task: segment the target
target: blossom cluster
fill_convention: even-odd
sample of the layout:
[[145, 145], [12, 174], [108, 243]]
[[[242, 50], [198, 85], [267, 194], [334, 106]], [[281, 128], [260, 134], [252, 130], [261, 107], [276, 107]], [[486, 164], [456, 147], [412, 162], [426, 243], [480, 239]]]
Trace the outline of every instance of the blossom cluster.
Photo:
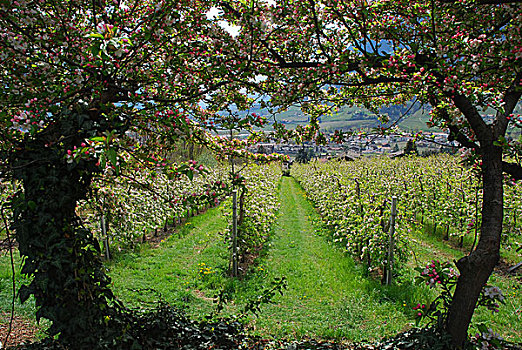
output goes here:
[[495, 332], [490, 328], [483, 324], [478, 324], [478, 331], [471, 339], [471, 343], [475, 345], [476, 349], [481, 350], [485, 350], [502, 349], [502, 341], [504, 340], [499, 334]]
[[479, 304], [486, 306], [490, 310], [495, 313], [499, 313], [499, 303], [505, 303], [505, 297], [499, 287], [493, 286], [488, 286], [488, 285], [483, 288], [481, 295], [481, 299], [479, 300]]
[[454, 281], [459, 275], [457, 271], [453, 268], [449, 262], [442, 263], [437, 260], [433, 260], [425, 266], [420, 275], [425, 278], [425, 284], [430, 287], [434, 287], [438, 284], [446, 283], [450, 281]]
[[422, 317], [426, 309], [426, 305], [424, 304], [420, 304], [420, 303], [418, 304], [412, 308], [416, 313], [416, 317]]

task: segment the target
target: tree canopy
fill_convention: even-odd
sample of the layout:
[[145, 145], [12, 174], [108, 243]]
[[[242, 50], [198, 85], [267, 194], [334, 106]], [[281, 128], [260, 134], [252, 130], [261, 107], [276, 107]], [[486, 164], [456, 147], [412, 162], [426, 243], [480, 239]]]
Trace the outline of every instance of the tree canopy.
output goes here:
[[[460, 277], [445, 327], [457, 345], [463, 344], [478, 296], [498, 260], [502, 222], [503, 174], [521, 180], [520, 143], [506, 138], [508, 128], [522, 126], [522, 118], [514, 112], [522, 94], [522, 4], [517, 0], [347, 1], [341, 0], [267, 1], [107, 1], [0, 0], [0, 143], [2, 176], [22, 180], [25, 189], [14, 198], [14, 220], [22, 256], [26, 256], [23, 272], [36, 277], [22, 297], [37, 296], [38, 315], [55, 321], [55, 333], [73, 337], [103, 324], [107, 304], [99, 300], [112, 298], [107, 280], [92, 250], [87, 255], [81, 247], [95, 246], [95, 240], [81, 228], [73, 211], [77, 201], [86, 195], [92, 177], [103, 171], [118, 173], [124, 160], [117, 155], [124, 150], [144, 164], [163, 167], [174, 174], [191, 174], [196, 168], [193, 163], [182, 165], [165, 162], [163, 149], [179, 137], [200, 141], [223, 155], [249, 155], [239, 148], [257, 140], [252, 127], [265, 125], [266, 119], [249, 113], [241, 114], [259, 95], [261, 105], [277, 110], [299, 102], [303, 111], [311, 115], [310, 125], [298, 132], [317, 141], [324, 141], [317, 119], [337, 106], [359, 104], [372, 108], [415, 100], [432, 106], [430, 125], [448, 130], [451, 138], [469, 150], [467, 158], [481, 169], [484, 192], [480, 241], [472, 254], [459, 260]], [[87, 317], [98, 320], [89, 326], [78, 324], [67, 334], [67, 304], [84, 311], [94, 304], [99, 305]], [[216, 136], [209, 130], [250, 128], [254, 137], [244, 142]], [[140, 147], [136, 137], [128, 137], [129, 133], [148, 135], [141, 140], [152, 147]], [[67, 247], [57, 263], [49, 252]], [[271, 157], [258, 153], [250, 156], [265, 161]], [[54, 287], [44, 284], [55, 273]], [[52, 299], [58, 290], [62, 299]], [[337, 132], [336, 138], [341, 141], [344, 135]]]
[[[93, 177], [103, 173], [118, 175], [126, 163], [160, 169], [173, 178], [184, 174], [190, 177], [203, 168], [192, 160], [177, 164], [166, 158], [173, 143], [180, 139], [203, 144], [224, 156], [249, 156], [244, 148], [253, 140], [234, 140], [211, 133], [219, 128], [234, 130], [265, 124], [259, 116], [217, 112], [244, 110], [251, 100], [238, 84], [253, 78], [247, 62], [237, 60], [222, 51], [234, 51], [238, 43], [208, 14], [214, 2], [120, 1], [22, 1], [0, 1], [0, 155], [0, 178], [12, 179], [23, 185], [10, 202], [13, 212], [13, 226], [23, 260], [22, 272], [33, 278], [18, 293], [23, 302], [34, 295], [37, 309], [36, 318], [48, 318], [52, 323], [49, 332], [51, 336], [58, 335], [63, 343], [79, 348], [100, 348], [118, 339], [121, 347], [125, 348], [134, 341], [126, 330], [126, 310], [115, 298], [110, 289], [110, 281], [101, 262], [99, 245], [95, 237], [83, 227], [75, 211], [78, 201], [87, 197]], [[252, 158], [263, 161], [274, 156], [255, 153]]]

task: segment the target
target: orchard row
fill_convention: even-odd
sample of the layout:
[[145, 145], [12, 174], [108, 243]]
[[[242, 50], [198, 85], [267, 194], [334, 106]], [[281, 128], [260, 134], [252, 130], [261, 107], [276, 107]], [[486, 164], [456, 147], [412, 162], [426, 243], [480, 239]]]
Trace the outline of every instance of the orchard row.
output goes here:
[[[107, 238], [112, 247], [123, 249], [130, 248], [152, 236], [163, 232], [210, 206], [221, 204], [230, 224], [224, 239], [230, 239], [232, 224], [232, 191], [236, 189], [238, 196], [237, 210], [238, 233], [238, 251], [240, 262], [246, 267], [247, 260], [261, 249], [268, 238], [269, 232], [279, 206], [278, 185], [281, 174], [280, 166], [274, 165], [251, 165], [239, 167], [238, 171], [233, 171], [229, 165], [218, 165], [210, 170], [195, 175], [192, 179], [183, 176], [172, 179], [160, 171], [145, 169], [133, 172], [124, 170], [119, 177], [97, 177], [93, 183], [89, 198], [79, 203], [76, 210], [84, 226], [103, 240]], [[10, 198], [16, 190], [13, 184], [1, 182], [0, 200], [7, 223], [12, 219], [9, 204]], [[5, 236], [3, 220], [0, 226], [1, 237]], [[102, 232], [102, 216], [104, 216], [105, 236]]]
[[171, 179], [163, 173], [145, 169], [134, 173], [128, 173], [110, 181], [103, 177], [98, 178], [92, 188], [92, 196], [78, 206], [77, 211], [84, 224], [93, 232], [101, 232], [100, 219], [104, 214], [107, 235], [112, 243], [124, 248], [143, 240], [150, 236], [177, 224], [209, 206], [215, 206], [224, 201], [223, 210], [231, 215], [232, 211], [232, 190], [236, 189], [238, 193], [238, 226], [239, 250], [241, 257], [253, 253], [266, 239], [279, 205], [276, 193], [280, 171], [278, 166], [263, 166], [251, 165], [242, 167], [240, 171], [232, 171], [231, 166], [219, 165], [190, 179], [186, 177]]
[[143, 241], [143, 237], [150, 234], [155, 234], [161, 230], [178, 223], [207, 206], [216, 204], [231, 190], [226, 167], [217, 167], [212, 173], [196, 175], [192, 180], [184, 176], [175, 179], [171, 179], [161, 172], [147, 169], [141, 169], [136, 172], [123, 172], [122, 176], [114, 178], [99, 177], [93, 184], [90, 198], [79, 205], [76, 210], [83, 222], [92, 232], [101, 232], [100, 219], [103, 214], [105, 218], [107, 235], [111, 241], [121, 247], [131, 246], [139, 241]]
[[[281, 167], [275, 163], [271, 165], [257, 166], [251, 166], [246, 168], [237, 175], [236, 182], [238, 190], [237, 197], [237, 251], [240, 274], [246, 272], [248, 266], [263, 248], [268, 239], [272, 225], [275, 221], [277, 212], [280, 206], [278, 191], [281, 175]], [[232, 237], [233, 206], [232, 197], [229, 197], [225, 202], [223, 208], [225, 215], [228, 219], [229, 224], [226, 236]]]
[[[291, 173], [300, 183], [323, 217], [324, 222], [334, 233], [334, 239], [342, 243], [351, 254], [368, 263], [369, 267], [382, 267], [385, 263], [387, 254], [390, 205], [392, 196], [398, 197], [398, 214], [396, 228], [396, 256], [400, 260], [406, 258], [408, 232], [418, 229], [429, 222], [434, 232], [443, 232], [443, 238], [447, 240], [454, 236], [461, 246], [466, 236], [470, 236], [472, 242], [479, 233], [482, 188], [478, 175], [473, 167], [467, 168], [460, 165], [458, 158], [445, 155], [440, 155], [427, 158], [402, 158], [398, 159], [378, 158], [365, 158], [350, 162], [313, 163], [293, 166]], [[519, 247], [522, 241], [522, 224], [518, 218], [522, 217], [522, 205], [520, 196], [522, 185], [506, 178], [505, 185], [505, 210], [503, 242], [508, 249]]]

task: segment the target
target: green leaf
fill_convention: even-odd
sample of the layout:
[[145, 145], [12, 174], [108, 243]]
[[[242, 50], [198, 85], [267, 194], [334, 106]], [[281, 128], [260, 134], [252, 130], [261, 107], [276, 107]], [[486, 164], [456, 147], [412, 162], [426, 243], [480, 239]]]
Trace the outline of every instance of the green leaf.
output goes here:
[[90, 49], [91, 52], [93, 56], [98, 56], [100, 51], [100, 49], [99, 45], [93, 45]]
[[106, 151], [106, 154], [108, 159], [113, 166], [116, 166], [117, 162], [117, 154], [116, 150], [111, 148]]
[[98, 33], [92, 33], [87, 37], [93, 38], [97, 38], [104, 39], [104, 36], [102, 34]]
[[483, 323], [481, 323], [477, 325], [478, 330], [482, 333], [488, 333], [488, 327]]
[[100, 156], [100, 165], [102, 169], [106, 167], [106, 158], [105, 154], [102, 153]]
[[36, 206], [36, 203], [33, 201], [28, 201], [27, 205], [30, 210], [35, 210]]

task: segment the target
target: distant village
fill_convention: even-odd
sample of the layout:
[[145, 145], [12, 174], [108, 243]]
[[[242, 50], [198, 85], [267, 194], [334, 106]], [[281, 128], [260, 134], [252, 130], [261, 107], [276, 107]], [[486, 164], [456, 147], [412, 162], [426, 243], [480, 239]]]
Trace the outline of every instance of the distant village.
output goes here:
[[335, 158], [342, 158], [347, 160], [354, 159], [365, 156], [372, 156], [387, 155], [393, 158], [402, 156], [407, 151], [408, 141], [418, 155], [426, 155], [443, 152], [451, 152], [456, 150], [457, 142], [448, 142], [448, 134], [441, 132], [424, 132], [422, 138], [413, 142], [411, 137], [399, 135], [392, 135], [380, 136], [376, 135], [364, 136], [353, 136], [342, 144], [332, 143], [325, 145], [317, 145], [311, 142], [307, 142], [299, 144], [260, 143], [250, 147], [249, 151], [260, 153], [276, 153], [288, 155], [292, 160], [304, 154], [310, 158], [318, 158], [322, 159]]

